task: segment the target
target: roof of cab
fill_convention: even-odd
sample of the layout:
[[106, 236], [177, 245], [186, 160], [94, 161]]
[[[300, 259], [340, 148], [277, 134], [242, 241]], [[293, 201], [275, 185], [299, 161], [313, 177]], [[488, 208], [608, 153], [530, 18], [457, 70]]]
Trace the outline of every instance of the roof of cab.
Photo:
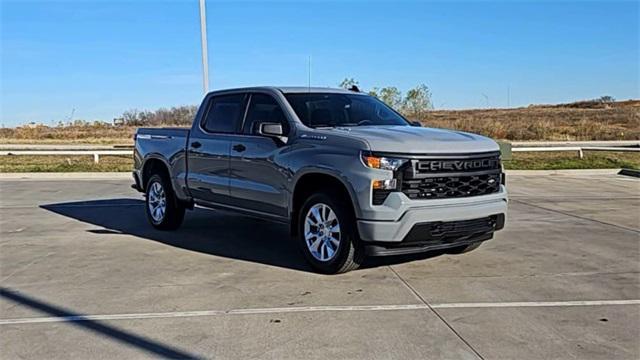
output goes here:
[[243, 91], [268, 90], [275, 91], [279, 91], [286, 94], [289, 93], [330, 93], [353, 94], [364, 94], [345, 89], [339, 88], [317, 87], [309, 87], [299, 86], [295, 87], [289, 86], [285, 87], [275, 86], [261, 86], [259, 87], [233, 88], [227, 89], [222, 89], [209, 92], [212, 93], [234, 92]]
[[314, 87], [313, 87], [277, 87], [277, 89], [284, 93], [342, 93], [346, 93], [351, 94], [358, 93], [353, 91], [345, 89], [339, 88]]

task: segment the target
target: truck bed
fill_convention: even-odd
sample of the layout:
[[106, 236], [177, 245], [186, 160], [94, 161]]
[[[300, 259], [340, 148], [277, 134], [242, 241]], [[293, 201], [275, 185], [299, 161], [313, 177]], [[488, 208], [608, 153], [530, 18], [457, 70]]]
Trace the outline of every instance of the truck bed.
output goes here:
[[186, 128], [139, 128], [136, 134], [135, 149], [144, 157], [151, 155], [158, 155], [167, 160], [175, 158], [180, 153], [184, 153], [190, 130]]
[[160, 128], [138, 128], [136, 134], [138, 138], [142, 135], [150, 135], [153, 137], [157, 136], [174, 137], [181, 137], [185, 138], [188, 136], [190, 129], [185, 127], [186, 128], [176, 127], [164, 127]]
[[139, 128], [136, 133], [134, 155], [134, 168], [140, 171], [144, 159], [153, 158], [164, 161], [169, 168], [174, 181], [176, 177], [183, 178], [186, 174], [186, 148], [189, 137], [190, 129], [186, 128]]

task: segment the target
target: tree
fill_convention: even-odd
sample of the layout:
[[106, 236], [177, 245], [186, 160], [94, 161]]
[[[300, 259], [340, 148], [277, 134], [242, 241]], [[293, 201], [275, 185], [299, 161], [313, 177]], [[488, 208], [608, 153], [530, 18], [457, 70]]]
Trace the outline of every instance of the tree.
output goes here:
[[615, 99], [611, 96], [603, 96], [599, 98], [598, 101], [602, 103], [611, 103], [615, 102]]
[[171, 107], [171, 109], [163, 108], [153, 111], [140, 111], [135, 109], [129, 110], [124, 112], [121, 117], [126, 125], [133, 126], [159, 126], [163, 125], [182, 126], [186, 126], [190, 125], [197, 111], [197, 107], [192, 105], [188, 106]]
[[124, 121], [127, 125], [134, 126], [140, 126], [147, 125], [141, 123], [138, 116], [139, 112], [137, 109], [126, 110], [122, 115], [122, 117]]
[[384, 102], [395, 110], [400, 111], [402, 107], [402, 96], [400, 91], [395, 87], [385, 87], [380, 90], [380, 94], [379, 98]]
[[351, 89], [352, 86], [358, 86], [358, 81], [353, 78], [346, 78], [338, 85], [342, 88], [347, 89]]
[[379, 89], [376, 87], [375, 87], [368, 91], [368, 95], [378, 98], [380, 98], [379, 93]]
[[426, 85], [422, 84], [408, 91], [404, 100], [404, 112], [411, 116], [415, 117], [417, 119], [422, 119], [425, 112], [433, 108], [431, 100], [431, 94], [429, 89]]

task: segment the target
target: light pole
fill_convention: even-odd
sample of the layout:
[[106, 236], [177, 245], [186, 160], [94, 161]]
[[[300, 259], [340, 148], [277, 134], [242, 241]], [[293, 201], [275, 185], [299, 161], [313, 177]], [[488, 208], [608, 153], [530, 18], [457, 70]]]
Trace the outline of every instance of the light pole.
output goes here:
[[205, 0], [199, 0], [200, 10], [200, 16], [201, 38], [202, 57], [203, 79], [203, 92], [205, 96], [208, 91], [209, 78], [208, 71], [208, 58], [207, 41], [206, 18], [206, 13]]

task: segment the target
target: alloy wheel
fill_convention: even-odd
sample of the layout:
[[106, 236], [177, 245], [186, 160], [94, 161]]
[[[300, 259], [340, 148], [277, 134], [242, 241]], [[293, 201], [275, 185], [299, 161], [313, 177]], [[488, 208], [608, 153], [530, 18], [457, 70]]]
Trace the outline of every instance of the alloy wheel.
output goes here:
[[337, 217], [334, 211], [328, 205], [319, 203], [312, 206], [307, 213], [305, 217], [304, 230], [304, 234], [305, 242], [309, 251], [315, 259], [324, 262], [332, 260], [338, 252], [341, 238], [340, 225]]
[[148, 206], [150, 214], [155, 223], [159, 223], [163, 221], [166, 211], [166, 195], [162, 184], [158, 182], [155, 182], [151, 184], [148, 196]]

